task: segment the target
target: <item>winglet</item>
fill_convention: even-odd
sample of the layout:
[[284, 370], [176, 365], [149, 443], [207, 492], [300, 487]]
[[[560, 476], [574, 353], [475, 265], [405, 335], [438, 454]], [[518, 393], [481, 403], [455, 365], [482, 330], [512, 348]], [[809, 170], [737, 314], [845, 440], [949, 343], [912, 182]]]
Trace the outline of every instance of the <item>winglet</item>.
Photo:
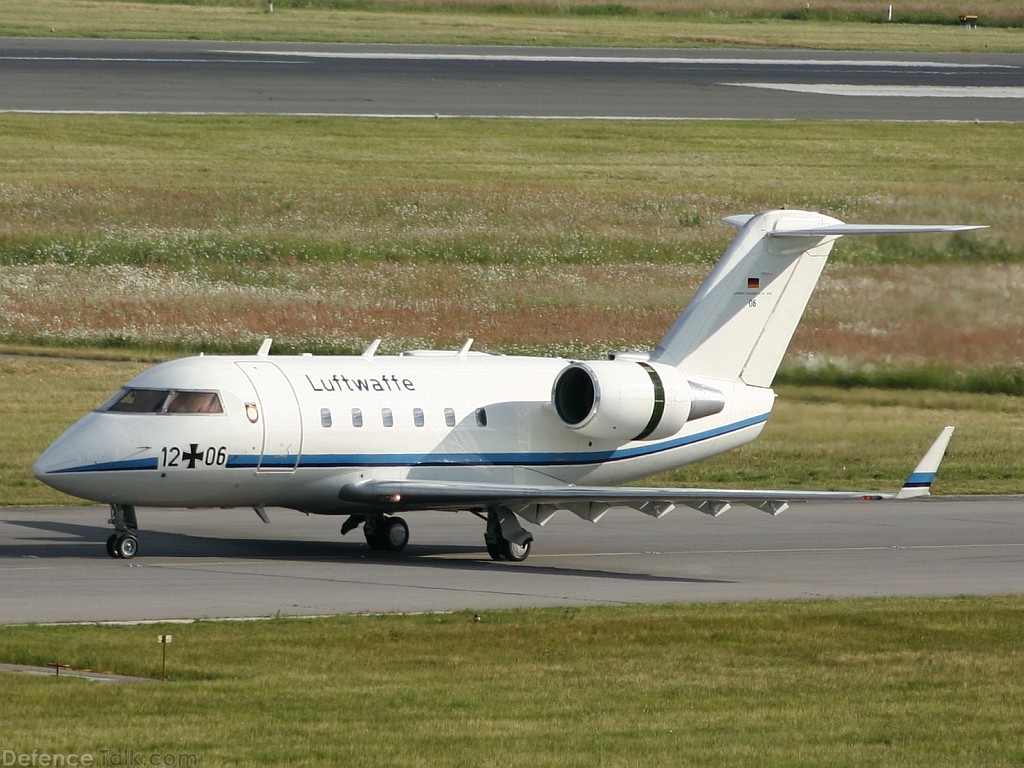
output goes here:
[[934, 480], [954, 430], [954, 426], [945, 426], [913, 471], [908, 477], [902, 488], [896, 495], [896, 499], [905, 499], [929, 495], [931, 486]]

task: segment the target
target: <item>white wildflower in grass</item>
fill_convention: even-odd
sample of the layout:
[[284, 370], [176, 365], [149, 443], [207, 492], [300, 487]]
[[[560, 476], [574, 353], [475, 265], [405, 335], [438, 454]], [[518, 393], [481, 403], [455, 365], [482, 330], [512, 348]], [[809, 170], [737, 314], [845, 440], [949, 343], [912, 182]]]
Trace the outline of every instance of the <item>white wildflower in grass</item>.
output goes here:
[[[466, 265], [355, 262], [337, 266], [320, 263], [241, 265], [229, 270], [193, 264], [181, 270], [129, 265], [69, 266], [56, 263], [0, 267], [0, 336], [9, 341], [38, 339], [148, 346], [230, 348], [267, 335], [288, 340], [289, 348], [359, 349], [379, 335], [395, 348], [413, 346], [457, 347], [468, 335], [492, 352], [601, 356], [609, 351], [651, 348], [688, 300], [706, 271], [698, 265], [635, 264], [538, 266], [502, 264]], [[1016, 363], [1024, 358], [1024, 317], [1000, 309], [1024, 287], [1024, 266], [852, 267], [830, 266], [790, 347], [791, 360], [820, 359], [858, 364], [940, 360], [956, 367]], [[934, 294], [946, 292], [948, 301], [934, 302]]]

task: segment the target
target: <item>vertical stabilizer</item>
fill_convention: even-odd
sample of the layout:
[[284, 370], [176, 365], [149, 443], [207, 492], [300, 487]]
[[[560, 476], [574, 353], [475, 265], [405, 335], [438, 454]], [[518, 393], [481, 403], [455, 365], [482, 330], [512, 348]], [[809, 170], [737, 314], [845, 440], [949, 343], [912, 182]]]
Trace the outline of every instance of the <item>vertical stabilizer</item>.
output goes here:
[[731, 217], [726, 220], [742, 229], [652, 355], [652, 359], [710, 377], [739, 381], [752, 386], [770, 386], [838, 234], [810, 234], [843, 222], [820, 214], [795, 210], [775, 210], [748, 217]]
[[726, 221], [741, 230], [649, 359], [682, 368], [692, 373], [741, 382], [751, 386], [770, 386], [836, 239], [845, 235], [909, 234], [968, 231], [985, 228], [977, 225], [903, 225], [847, 224], [822, 214], [797, 210], [774, 210], [759, 214], [727, 217]]

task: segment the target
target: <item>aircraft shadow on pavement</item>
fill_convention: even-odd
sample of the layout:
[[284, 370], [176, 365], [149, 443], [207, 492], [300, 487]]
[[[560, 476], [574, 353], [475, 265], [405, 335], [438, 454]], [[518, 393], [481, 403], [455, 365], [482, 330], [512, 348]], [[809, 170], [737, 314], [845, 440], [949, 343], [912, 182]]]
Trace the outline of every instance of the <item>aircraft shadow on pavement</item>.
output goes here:
[[[139, 534], [144, 553], [136, 561], [144, 566], [147, 557], [176, 558], [197, 558], [280, 561], [285, 560], [354, 564], [360, 561], [393, 563], [397, 567], [409, 567], [450, 570], [499, 569], [514, 574], [550, 575], [672, 583], [734, 583], [728, 580], [656, 575], [644, 573], [538, 565], [530, 562], [513, 564], [492, 561], [482, 546], [411, 544], [401, 553], [372, 552], [358, 537], [347, 541], [324, 541], [207, 537], [149, 530]], [[52, 534], [10, 543], [0, 542], [0, 559], [101, 558], [106, 561], [105, 542], [111, 531], [110, 527], [34, 520], [8, 520], [5, 525], [22, 527]], [[444, 556], [478, 554], [479, 559], [449, 558]]]

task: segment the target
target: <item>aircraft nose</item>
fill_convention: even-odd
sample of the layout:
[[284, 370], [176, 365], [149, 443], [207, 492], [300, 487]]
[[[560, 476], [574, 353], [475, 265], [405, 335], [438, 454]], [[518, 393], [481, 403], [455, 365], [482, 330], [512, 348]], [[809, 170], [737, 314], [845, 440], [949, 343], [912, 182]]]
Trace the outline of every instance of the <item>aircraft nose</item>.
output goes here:
[[33, 467], [33, 474], [36, 479], [60, 490], [64, 490], [57, 479], [62, 471], [66, 471], [82, 466], [86, 459], [86, 453], [81, 443], [69, 436], [60, 437], [40, 455]]
[[33, 474], [38, 480], [55, 489], [72, 495], [96, 500], [97, 484], [102, 481], [95, 470], [124, 454], [123, 437], [116, 425], [103, 421], [102, 414], [93, 413], [88, 415], [71, 427], [48, 447], [39, 457], [33, 467]]

